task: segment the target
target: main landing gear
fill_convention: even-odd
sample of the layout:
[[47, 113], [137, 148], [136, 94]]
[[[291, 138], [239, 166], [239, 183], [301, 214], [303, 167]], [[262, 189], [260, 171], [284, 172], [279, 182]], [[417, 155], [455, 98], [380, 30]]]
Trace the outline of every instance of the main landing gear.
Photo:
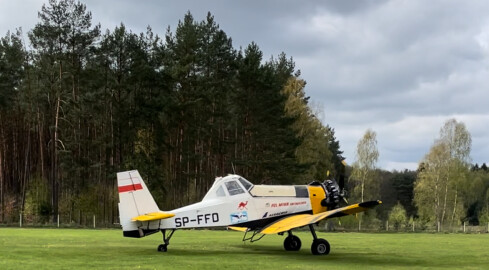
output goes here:
[[300, 238], [294, 235], [293, 235], [291, 231], [288, 231], [288, 236], [285, 238], [284, 243], [284, 249], [287, 251], [296, 251], [300, 250], [301, 246], [301, 242]]
[[[330, 250], [330, 246], [329, 242], [324, 239], [320, 238], [317, 238], [317, 236], [314, 228], [312, 224], [311, 225], [310, 223], [309, 228], [313, 237], [313, 241], [311, 246], [311, 250], [314, 255], [325, 255], [329, 254]], [[287, 251], [296, 251], [300, 250], [301, 246], [301, 241], [298, 236], [293, 235], [291, 231], [288, 231], [288, 236], [285, 238], [284, 243], [284, 249]]]
[[317, 237], [313, 224], [309, 224], [309, 226], [311, 233], [313, 237], [313, 242], [311, 246], [311, 250], [314, 255], [325, 255], [329, 254], [330, 250], [330, 246], [329, 242], [324, 239], [320, 238], [317, 238]]
[[172, 236], [175, 231], [176, 230], [172, 230], [167, 234], [165, 229], [162, 229], [161, 231], [163, 235], [163, 244], [160, 244], [157, 249], [160, 252], [167, 252], [167, 247]]

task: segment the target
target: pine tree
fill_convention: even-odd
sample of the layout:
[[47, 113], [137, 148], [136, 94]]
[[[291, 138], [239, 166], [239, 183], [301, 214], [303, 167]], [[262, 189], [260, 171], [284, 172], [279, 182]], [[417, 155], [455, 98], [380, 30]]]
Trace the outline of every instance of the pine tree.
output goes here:
[[[66, 117], [73, 115], [68, 111], [79, 109], [80, 76], [90, 48], [99, 34], [99, 26], [92, 28], [91, 21], [91, 13], [86, 11], [85, 5], [69, 0], [56, 1], [50, 0], [48, 5], [43, 5], [39, 17], [40, 21], [28, 35], [35, 52], [36, 75], [39, 81], [37, 97], [39, 105], [39, 111], [45, 112], [47, 127], [51, 126], [47, 140], [49, 147], [48, 155], [50, 160], [49, 164], [50, 170], [49, 175], [53, 221], [57, 219], [60, 194], [64, 175], [60, 174], [60, 165], [69, 167], [70, 159], [80, 159], [80, 153], [76, 151], [76, 145], [81, 146], [76, 135], [81, 127], [80, 118], [70, 119]], [[68, 123], [60, 120], [67, 119]]]
[[[19, 29], [15, 34], [8, 32], [5, 37], [0, 39], [0, 147], [0, 222], [5, 221], [6, 217], [10, 219], [12, 212], [12, 207], [21, 211], [23, 208], [28, 175], [30, 174], [29, 157], [30, 145], [26, 142], [30, 142], [30, 133], [28, 123], [26, 123], [22, 111], [19, 110], [22, 102], [20, 93], [25, 76], [27, 67], [27, 53], [22, 42], [22, 34]], [[14, 206], [10, 202], [17, 202]]]

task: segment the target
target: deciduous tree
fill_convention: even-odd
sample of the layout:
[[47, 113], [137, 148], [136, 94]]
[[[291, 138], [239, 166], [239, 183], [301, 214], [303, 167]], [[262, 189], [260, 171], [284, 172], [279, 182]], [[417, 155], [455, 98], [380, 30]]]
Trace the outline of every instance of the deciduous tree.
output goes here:
[[377, 145], [376, 133], [369, 128], [357, 145], [356, 160], [352, 165], [353, 168], [351, 178], [357, 184], [354, 189], [354, 195], [361, 201], [371, 200], [376, 199], [378, 190], [379, 183], [376, 180], [376, 166], [379, 156]]
[[464, 124], [453, 119], [449, 119], [441, 129], [439, 139], [437, 139], [424, 159], [415, 186], [415, 202], [421, 217], [425, 220], [431, 222], [435, 222], [443, 226], [448, 221], [451, 225], [460, 220], [465, 214], [463, 210], [464, 200], [463, 195], [467, 189], [467, 180], [469, 169], [471, 142], [471, 137]]

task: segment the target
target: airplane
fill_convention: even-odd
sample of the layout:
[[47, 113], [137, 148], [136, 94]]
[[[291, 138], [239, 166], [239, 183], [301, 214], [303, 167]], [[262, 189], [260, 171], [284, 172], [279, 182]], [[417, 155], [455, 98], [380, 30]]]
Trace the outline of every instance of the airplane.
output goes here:
[[[137, 170], [117, 172], [119, 199], [118, 209], [124, 237], [141, 238], [161, 231], [163, 235], [163, 243], [158, 246], [157, 251], [166, 252], [171, 238], [176, 230], [181, 229], [217, 227], [225, 227], [229, 229], [244, 232], [243, 241], [255, 242], [261, 239], [266, 235], [287, 233], [283, 244], [285, 251], [297, 251], [301, 249], [301, 239], [292, 233], [293, 229], [308, 226], [313, 238], [311, 249], [313, 255], [327, 255], [330, 251], [330, 243], [324, 239], [318, 238], [314, 226], [322, 220], [363, 212], [382, 203], [380, 200], [363, 202], [342, 207], [338, 207], [344, 196], [343, 187], [339, 185], [333, 180], [327, 180], [322, 183], [314, 181], [307, 185], [255, 185], [241, 176], [234, 174], [216, 178], [211, 188], [200, 202], [169, 211], [161, 211], [149, 191], [145, 183]], [[342, 186], [344, 181], [340, 180]]]

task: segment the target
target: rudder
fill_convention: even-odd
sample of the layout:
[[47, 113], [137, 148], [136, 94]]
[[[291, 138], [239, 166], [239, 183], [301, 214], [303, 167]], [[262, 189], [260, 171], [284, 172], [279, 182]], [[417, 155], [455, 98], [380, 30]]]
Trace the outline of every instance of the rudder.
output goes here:
[[119, 210], [120, 221], [123, 231], [124, 236], [129, 237], [134, 237], [138, 238], [147, 235], [142, 229], [138, 228], [138, 222], [132, 220], [132, 218], [146, 214], [160, 211], [154, 199], [150, 193], [142, 178], [137, 170], [121, 172], [117, 173], [119, 200], [118, 206]]

